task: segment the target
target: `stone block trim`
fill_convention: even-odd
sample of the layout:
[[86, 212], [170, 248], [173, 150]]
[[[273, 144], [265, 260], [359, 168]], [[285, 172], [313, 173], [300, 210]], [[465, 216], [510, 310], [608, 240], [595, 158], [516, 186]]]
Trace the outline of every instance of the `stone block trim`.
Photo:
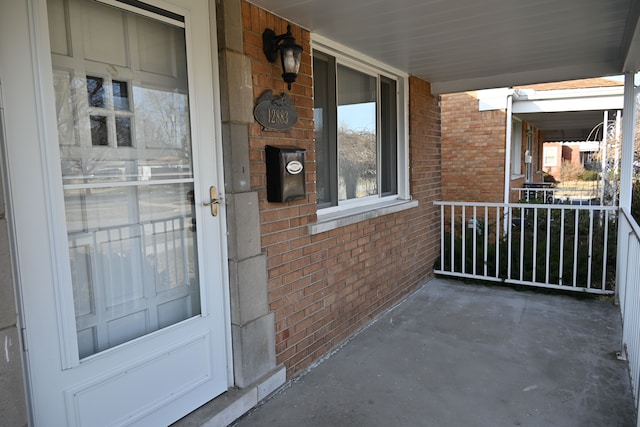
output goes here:
[[223, 151], [225, 167], [226, 218], [228, 228], [229, 284], [231, 307], [231, 324], [235, 386], [242, 388], [253, 387], [260, 378], [275, 368], [275, 348], [274, 315], [268, 311], [267, 290], [266, 256], [261, 252], [259, 207], [258, 194], [251, 189], [249, 129], [253, 121], [253, 94], [252, 59], [244, 53], [242, 0], [221, 0], [216, 2], [221, 95]]
[[[417, 207], [369, 219], [311, 236], [308, 225], [317, 221], [315, 174], [315, 151], [313, 117], [313, 89], [311, 67], [310, 33], [291, 23], [293, 34], [304, 49], [299, 77], [289, 92], [282, 80], [279, 63], [271, 64], [263, 56], [261, 35], [265, 28], [274, 29], [278, 35], [286, 31], [287, 22], [247, 2], [242, 1], [244, 53], [252, 59], [254, 101], [266, 90], [273, 90], [275, 95], [286, 91], [292, 98], [300, 120], [290, 132], [266, 132], [256, 123], [249, 125], [249, 152], [251, 172], [251, 188], [258, 193], [260, 215], [262, 252], [267, 254], [268, 296], [269, 306], [275, 317], [276, 363], [286, 365], [288, 378], [307, 367], [433, 275], [433, 264], [439, 250], [439, 210], [434, 208], [433, 201], [440, 199], [440, 117], [438, 99], [430, 93], [429, 84], [416, 78], [409, 79], [410, 103], [410, 117], [411, 195], [419, 202]], [[267, 203], [264, 149], [266, 144], [295, 146], [307, 149], [306, 166], [307, 199], [285, 203]]]

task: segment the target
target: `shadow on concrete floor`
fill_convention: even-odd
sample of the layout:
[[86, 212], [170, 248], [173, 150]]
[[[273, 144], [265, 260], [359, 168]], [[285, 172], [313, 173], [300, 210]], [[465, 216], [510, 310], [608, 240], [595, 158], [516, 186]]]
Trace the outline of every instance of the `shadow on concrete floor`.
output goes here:
[[332, 355], [289, 383], [265, 402], [236, 422], [236, 427], [395, 426], [488, 426], [542, 426], [575, 427], [598, 426], [617, 427], [636, 426], [627, 364], [616, 359], [615, 352], [620, 349], [621, 328], [619, 311], [609, 299], [581, 299], [570, 296], [517, 290], [498, 286], [473, 285], [435, 278], [358, 334]]

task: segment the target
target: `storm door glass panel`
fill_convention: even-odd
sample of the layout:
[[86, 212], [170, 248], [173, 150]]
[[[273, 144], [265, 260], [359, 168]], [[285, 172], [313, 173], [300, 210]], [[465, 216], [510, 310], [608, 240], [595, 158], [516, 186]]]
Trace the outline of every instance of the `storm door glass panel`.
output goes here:
[[[57, 14], [51, 30], [55, 40], [65, 40], [58, 32], [72, 35], [68, 50], [58, 47], [52, 53], [68, 239], [80, 358], [88, 356], [200, 314], [196, 229], [193, 200], [194, 191], [184, 28], [179, 22], [175, 25], [89, 1], [73, 2], [68, 14]], [[49, 0], [58, 5], [62, 0]]]
[[338, 200], [342, 201], [376, 195], [378, 194], [377, 181], [377, 132], [376, 121], [377, 78], [341, 65], [337, 66], [338, 119]]

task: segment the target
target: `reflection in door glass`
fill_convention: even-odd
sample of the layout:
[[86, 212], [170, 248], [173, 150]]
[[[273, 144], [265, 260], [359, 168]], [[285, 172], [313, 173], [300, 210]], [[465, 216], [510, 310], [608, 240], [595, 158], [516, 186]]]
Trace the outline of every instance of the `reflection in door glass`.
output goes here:
[[[193, 198], [194, 178], [192, 167], [191, 142], [184, 30], [179, 23], [173, 25], [94, 2], [69, 2], [70, 13], [50, 16], [51, 39], [62, 41], [70, 33], [69, 48], [57, 46], [52, 55], [69, 249], [79, 351], [82, 358], [200, 314], [200, 300]], [[119, 19], [103, 19], [116, 13]]]

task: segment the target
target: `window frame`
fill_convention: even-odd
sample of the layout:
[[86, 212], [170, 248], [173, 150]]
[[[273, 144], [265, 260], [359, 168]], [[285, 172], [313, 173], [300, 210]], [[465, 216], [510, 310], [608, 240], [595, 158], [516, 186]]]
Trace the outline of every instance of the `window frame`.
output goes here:
[[557, 146], [548, 146], [543, 148], [543, 167], [558, 167], [558, 150]]
[[[400, 200], [410, 200], [409, 187], [409, 161], [408, 157], [409, 149], [408, 126], [408, 74], [316, 34], [311, 34], [312, 56], [317, 53], [334, 60], [328, 63], [335, 63], [335, 66], [342, 65], [363, 73], [375, 76], [377, 81], [377, 100], [378, 106], [376, 111], [378, 127], [376, 131], [377, 147], [377, 152], [380, 153], [381, 141], [382, 136], [380, 126], [381, 115], [380, 102], [380, 84], [383, 78], [393, 80], [396, 84], [396, 163], [395, 167], [397, 186], [397, 192], [392, 195], [383, 195], [381, 186], [377, 189], [379, 194], [362, 198], [338, 201], [337, 194], [332, 195], [332, 204], [335, 198], [336, 205], [317, 205], [317, 213], [319, 220], [325, 215], [337, 216], [344, 211], [345, 217], [355, 210], [359, 211], [374, 210], [388, 206], [390, 202], [396, 202]], [[337, 152], [329, 154], [329, 161], [334, 162], [335, 177], [329, 176], [330, 185], [334, 185], [337, 180]], [[380, 156], [377, 157], [377, 170], [380, 171], [382, 167]], [[337, 107], [335, 113], [335, 129], [337, 132]], [[336, 80], [331, 86], [337, 85], [337, 75]], [[337, 192], [337, 187], [331, 188]]]

